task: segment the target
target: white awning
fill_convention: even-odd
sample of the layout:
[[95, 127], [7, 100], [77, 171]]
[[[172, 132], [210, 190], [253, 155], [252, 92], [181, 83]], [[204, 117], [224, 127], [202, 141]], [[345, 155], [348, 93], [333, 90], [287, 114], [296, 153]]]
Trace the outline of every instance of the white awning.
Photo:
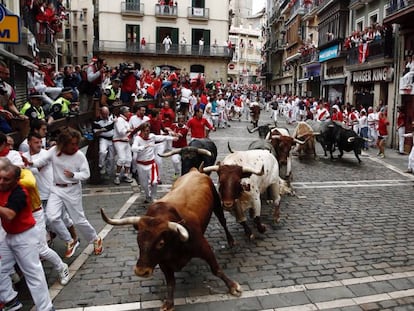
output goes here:
[[25, 59], [15, 55], [2, 48], [0, 48], [0, 55], [1, 55], [18, 63], [23, 66], [33, 70], [38, 70], [38, 66], [37, 66], [31, 62]]
[[295, 60], [300, 58], [301, 57], [301, 53], [297, 53], [287, 58], [286, 59], [285, 61], [287, 62]]
[[303, 83], [309, 81], [309, 78], [303, 78], [301, 79], [297, 79], [298, 84], [299, 83]]

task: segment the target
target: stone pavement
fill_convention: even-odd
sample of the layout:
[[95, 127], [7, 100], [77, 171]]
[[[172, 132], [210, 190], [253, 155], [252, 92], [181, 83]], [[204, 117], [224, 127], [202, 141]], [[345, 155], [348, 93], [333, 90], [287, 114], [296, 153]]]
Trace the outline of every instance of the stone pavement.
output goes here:
[[[412, 212], [414, 175], [405, 174], [407, 157], [387, 149], [385, 159], [376, 158], [376, 150], [364, 151], [360, 165], [350, 152], [341, 159], [332, 160], [324, 158], [318, 145], [319, 160], [293, 158], [293, 185], [297, 195], [282, 198], [282, 222], [276, 225], [271, 222], [272, 209], [268, 204], [262, 207], [262, 216], [268, 230], [251, 242], [246, 241], [241, 226], [235, 222], [232, 216], [226, 213], [229, 228], [238, 244], [233, 250], [227, 247], [223, 231], [213, 216], [206, 235], [223, 270], [242, 285], [244, 291], [241, 298], [229, 297], [223, 282], [213, 276], [203, 261], [195, 259], [176, 275], [177, 282], [175, 294], [176, 310], [414, 310], [414, 241], [412, 232], [414, 217]], [[99, 215], [99, 208], [103, 207], [112, 218], [145, 213], [145, 206], [137, 184], [116, 186], [109, 179], [103, 186], [84, 185], [84, 204], [88, 218], [104, 238], [105, 252], [100, 256], [91, 255], [92, 248], [82, 241], [81, 250], [69, 260], [72, 279], [64, 288], [56, 282], [56, 275], [45, 262], [51, 292], [57, 310], [158, 310], [166, 291], [164, 277], [157, 267], [152, 279], [146, 280], [139, 279], [132, 273], [137, 257], [136, 232], [131, 226], [114, 228], [104, 224]], [[247, 121], [233, 121], [229, 129], [221, 129], [211, 135], [218, 147], [218, 161], [228, 153], [227, 142], [236, 150], [243, 150], [258, 136], [246, 132]], [[164, 163], [163, 182], [159, 192], [160, 197], [168, 190], [172, 181], [172, 172], [170, 162], [167, 158]], [[56, 240], [55, 248], [63, 255], [63, 244]], [[25, 300], [25, 310], [29, 310], [30, 300]]]

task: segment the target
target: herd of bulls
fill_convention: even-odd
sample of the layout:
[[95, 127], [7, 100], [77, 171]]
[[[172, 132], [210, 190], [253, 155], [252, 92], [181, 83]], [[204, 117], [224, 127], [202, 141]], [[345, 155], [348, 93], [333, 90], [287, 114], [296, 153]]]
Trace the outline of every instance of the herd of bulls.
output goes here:
[[[254, 235], [247, 224], [246, 211], [248, 211], [259, 233], [265, 233], [266, 227], [261, 221], [261, 195], [267, 195], [269, 200], [273, 205], [273, 222], [280, 222], [280, 195], [294, 193], [290, 187], [291, 173], [291, 150], [296, 144], [298, 155], [311, 155], [316, 159], [315, 138], [322, 146], [325, 153], [329, 151], [332, 159], [335, 146], [339, 150], [341, 158], [343, 151], [354, 151], [358, 161], [364, 141], [354, 132], [337, 123], [329, 121], [324, 123], [318, 122], [299, 122], [292, 136], [285, 128], [273, 128], [268, 125], [256, 127], [248, 132], [258, 131], [259, 139], [251, 143], [248, 151], [233, 151], [229, 145], [230, 154], [225, 157], [223, 161], [216, 163], [217, 146], [209, 139], [193, 140], [189, 146], [166, 153], [160, 156], [182, 155], [182, 176], [176, 180], [167, 194], [150, 205], [145, 215], [120, 219], [111, 219], [101, 210], [104, 221], [113, 225], [133, 225], [138, 232], [137, 239], [139, 250], [139, 258], [135, 267], [135, 275], [146, 278], [152, 276], [154, 268], [158, 265], [166, 277], [167, 289], [167, 298], [160, 309], [164, 311], [174, 310], [175, 272], [180, 270], [194, 257], [203, 258], [209, 265], [213, 274], [222, 279], [232, 295], [241, 296], [241, 286], [227, 276], [220, 268], [211, 247], [204, 236], [213, 212], [224, 229], [229, 246], [234, 246], [235, 242], [227, 227], [224, 210], [231, 212], [242, 226], [248, 239], [253, 239]], [[212, 171], [217, 173], [219, 183], [218, 192], [209, 175]], [[285, 169], [285, 173], [281, 174], [279, 166]]]

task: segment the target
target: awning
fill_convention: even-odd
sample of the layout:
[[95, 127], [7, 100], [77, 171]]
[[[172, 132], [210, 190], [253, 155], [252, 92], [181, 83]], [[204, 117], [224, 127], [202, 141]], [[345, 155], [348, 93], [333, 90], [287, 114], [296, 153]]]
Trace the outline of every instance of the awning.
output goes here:
[[17, 63], [18, 63], [23, 66], [32, 70], [38, 70], [38, 66], [37, 66], [31, 62], [23, 58], [17, 56], [13, 54], [2, 48], [0, 48], [0, 55], [12, 60]]
[[309, 81], [309, 78], [303, 78], [301, 79], [297, 79], [298, 84], [299, 83], [303, 83]]
[[325, 80], [321, 81], [321, 85], [342, 85], [340, 84], [345, 85], [346, 83], [346, 78], [336, 78], [338, 79]]
[[285, 61], [287, 62], [295, 60], [300, 58], [301, 57], [301, 53], [297, 53], [287, 58], [286, 59]]

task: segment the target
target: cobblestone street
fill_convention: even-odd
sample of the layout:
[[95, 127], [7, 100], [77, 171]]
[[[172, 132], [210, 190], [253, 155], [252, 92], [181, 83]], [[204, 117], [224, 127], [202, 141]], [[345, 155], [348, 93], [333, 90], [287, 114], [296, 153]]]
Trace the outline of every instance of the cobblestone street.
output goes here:
[[[228, 249], [223, 229], [213, 215], [206, 235], [223, 270], [241, 284], [244, 291], [240, 299], [230, 296], [221, 280], [213, 276], [205, 262], [195, 259], [176, 275], [177, 282], [175, 294], [176, 311], [192, 310], [414, 310], [414, 241], [412, 231], [414, 226], [413, 205], [413, 175], [405, 174], [407, 157], [399, 155], [393, 150], [387, 149], [385, 159], [376, 158], [376, 150], [365, 151], [361, 158], [363, 162], [359, 164], [352, 153], [346, 153], [343, 159], [325, 159], [318, 144], [318, 160], [293, 158], [293, 186], [297, 195], [283, 197], [281, 203], [281, 222], [277, 225], [272, 224], [272, 208], [266, 204], [262, 209], [262, 218], [268, 229], [264, 235], [255, 231], [256, 239], [252, 242], [246, 241], [242, 228], [230, 214], [226, 213], [229, 228], [237, 242], [237, 247]], [[103, 223], [98, 210], [103, 207], [111, 218], [144, 214], [146, 206], [136, 184], [116, 186], [108, 179], [104, 185], [84, 187], [84, 204], [88, 217], [104, 238], [104, 253], [100, 256], [91, 255], [93, 249], [83, 241], [75, 257], [68, 261], [73, 279], [64, 287], [59, 285], [54, 274], [46, 263], [50, 292], [57, 310], [158, 310], [166, 293], [164, 277], [158, 267], [152, 279], [140, 280], [134, 274], [133, 269], [137, 258], [136, 231], [130, 226], [113, 228]], [[228, 154], [227, 143], [235, 150], [245, 150], [250, 142], [257, 138], [257, 133], [249, 134], [245, 127], [251, 125], [244, 120], [232, 122], [230, 128], [218, 130], [210, 135], [217, 145], [220, 161]], [[170, 188], [173, 173], [170, 159], [164, 159], [162, 184], [159, 188], [159, 197]], [[55, 247], [61, 255], [64, 251], [63, 244], [56, 240]], [[270, 117], [263, 113], [261, 125]], [[214, 172], [211, 176], [216, 182], [217, 176]]]

